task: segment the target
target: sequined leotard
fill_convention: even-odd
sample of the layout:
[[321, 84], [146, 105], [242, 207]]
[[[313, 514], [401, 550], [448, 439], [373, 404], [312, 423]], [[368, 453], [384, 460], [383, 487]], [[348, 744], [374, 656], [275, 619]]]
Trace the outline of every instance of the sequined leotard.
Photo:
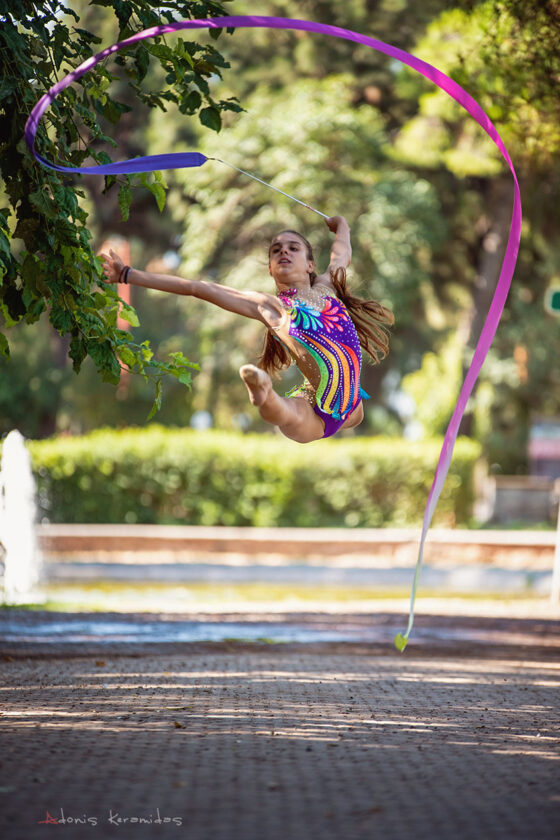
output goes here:
[[285, 396], [307, 396], [313, 404], [314, 411], [323, 420], [325, 427], [324, 437], [331, 436], [340, 428], [362, 399], [368, 396], [359, 385], [362, 359], [359, 341], [356, 329], [343, 302], [329, 293], [329, 288], [317, 285], [313, 289], [317, 303], [313, 304], [297, 297], [297, 288], [290, 289], [277, 295], [286, 310], [281, 323], [273, 329], [277, 339], [285, 345], [305, 378], [303, 383], [290, 391]]

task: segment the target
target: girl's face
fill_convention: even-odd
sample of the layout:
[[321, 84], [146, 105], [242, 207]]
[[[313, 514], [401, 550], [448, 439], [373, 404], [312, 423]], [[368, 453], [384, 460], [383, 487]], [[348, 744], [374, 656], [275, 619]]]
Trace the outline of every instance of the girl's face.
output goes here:
[[292, 233], [281, 233], [272, 240], [269, 252], [269, 273], [275, 279], [277, 283], [288, 284], [295, 281], [309, 281], [309, 275], [314, 269], [314, 262], [309, 259], [305, 243], [296, 235]]

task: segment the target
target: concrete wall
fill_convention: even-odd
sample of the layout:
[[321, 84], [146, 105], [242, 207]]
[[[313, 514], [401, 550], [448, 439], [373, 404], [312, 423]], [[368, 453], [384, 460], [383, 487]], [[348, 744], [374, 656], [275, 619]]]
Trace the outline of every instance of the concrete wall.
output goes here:
[[548, 477], [534, 476], [490, 476], [485, 479], [482, 489], [482, 499], [478, 506], [482, 519], [496, 523], [505, 524], [518, 521], [529, 523], [555, 522], [557, 517], [559, 483]]

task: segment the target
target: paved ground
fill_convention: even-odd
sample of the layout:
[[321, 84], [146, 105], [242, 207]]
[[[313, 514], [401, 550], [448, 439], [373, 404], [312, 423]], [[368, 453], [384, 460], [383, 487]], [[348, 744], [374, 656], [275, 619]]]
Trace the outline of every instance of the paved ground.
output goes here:
[[[11, 640], [2, 644], [0, 830], [3, 840], [32, 840], [49, 836], [75, 838], [186, 838], [194, 840], [402, 840], [546, 840], [560, 837], [560, 622], [530, 619], [418, 617], [418, 640], [402, 655], [394, 653], [380, 629], [392, 628], [396, 616], [323, 616], [302, 617], [311, 624], [346, 626], [365, 621], [380, 628], [379, 641], [269, 645], [238, 642], [104, 645], [86, 638], [82, 645]], [[27, 613], [28, 626], [45, 617]]]

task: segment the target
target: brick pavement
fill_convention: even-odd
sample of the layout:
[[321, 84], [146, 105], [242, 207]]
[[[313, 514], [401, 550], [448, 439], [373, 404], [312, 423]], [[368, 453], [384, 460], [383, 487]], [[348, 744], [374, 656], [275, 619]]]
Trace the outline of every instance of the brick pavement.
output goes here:
[[[240, 643], [190, 644], [141, 649], [119, 646], [77, 657], [58, 649], [43, 655], [38, 644], [6, 655], [1, 663], [1, 835], [4, 840], [41, 840], [45, 838], [187, 838], [191, 840], [337, 840], [448, 840], [556, 840], [560, 835], [560, 662], [550, 638], [559, 639], [558, 624], [539, 624], [541, 634], [532, 646], [479, 644], [468, 649], [456, 644], [410, 647], [403, 656], [371, 644], [249, 645]], [[58, 824], [46, 824], [47, 812]]]

